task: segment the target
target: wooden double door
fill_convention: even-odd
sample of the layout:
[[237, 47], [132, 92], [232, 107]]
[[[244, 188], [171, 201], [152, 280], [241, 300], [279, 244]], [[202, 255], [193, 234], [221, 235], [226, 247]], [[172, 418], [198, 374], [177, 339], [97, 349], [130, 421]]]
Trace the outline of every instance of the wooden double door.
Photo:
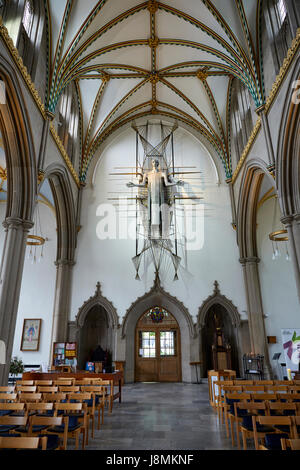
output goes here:
[[150, 324], [141, 320], [137, 323], [135, 344], [136, 346], [135, 359], [135, 382], [177, 382], [181, 381], [181, 366], [180, 343], [180, 333], [179, 326], [174, 318], [169, 313], [166, 319], [158, 324], [154, 323]]

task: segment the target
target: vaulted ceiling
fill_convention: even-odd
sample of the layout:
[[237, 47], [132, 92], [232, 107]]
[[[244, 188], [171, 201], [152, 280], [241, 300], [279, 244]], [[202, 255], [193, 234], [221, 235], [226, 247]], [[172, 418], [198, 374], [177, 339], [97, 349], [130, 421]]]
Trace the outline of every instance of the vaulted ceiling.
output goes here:
[[48, 49], [48, 86], [46, 100], [47, 109], [54, 113], [63, 90], [72, 80], [76, 85], [81, 114], [81, 154], [80, 179], [84, 182], [91, 161], [104, 139], [121, 126], [134, 119], [151, 114], [157, 114], [181, 121], [197, 130], [214, 148], [223, 164], [226, 178], [232, 175], [229, 118], [233, 78], [241, 80], [249, 90], [257, 108], [265, 101], [262, 62], [261, 26], [262, 20], [262, 0], [167, 0], [163, 2], [152, 0], [141, 2], [137, 0], [45, 0], [47, 17]]

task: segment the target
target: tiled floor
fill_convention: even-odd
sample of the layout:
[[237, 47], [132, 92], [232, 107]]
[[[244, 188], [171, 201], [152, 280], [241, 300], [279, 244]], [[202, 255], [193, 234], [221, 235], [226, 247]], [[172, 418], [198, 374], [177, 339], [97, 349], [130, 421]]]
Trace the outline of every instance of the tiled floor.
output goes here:
[[[122, 404], [115, 400], [112, 415], [105, 411], [104, 423], [100, 431], [96, 430], [94, 439], [90, 438], [87, 450], [199, 450], [209, 450], [213, 449], [224, 450], [232, 450], [231, 439], [226, 438], [225, 425], [219, 424], [217, 415], [209, 405], [207, 384], [159, 383], [137, 383], [125, 385], [122, 390]], [[74, 448], [71, 440], [69, 448]]]

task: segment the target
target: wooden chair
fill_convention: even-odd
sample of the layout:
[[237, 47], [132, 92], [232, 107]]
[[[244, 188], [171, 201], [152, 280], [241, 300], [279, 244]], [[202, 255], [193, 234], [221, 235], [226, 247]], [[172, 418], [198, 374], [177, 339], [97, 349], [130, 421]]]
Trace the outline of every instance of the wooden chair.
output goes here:
[[0, 403], [3, 402], [16, 402], [18, 399], [18, 395], [15, 393], [9, 393], [3, 392], [5, 393], [0, 393]]
[[106, 402], [108, 405], [109, 414], [110, 413], [112, 413], [114, 397], [114, 381], [112, 380], [102, 380], [100, 384], [100, 385], [105, 387], [109, 387], [109, 393], [107, 390], [105, 397]]
[[2, 433], [3, 434], [9, 434], [15, 432], [21, 426], [26, 427], [28, 416], [16, 416], [6, 415], [4, 416], [0, 416], [0, 437]]
[[[230, 385], [231, 386], [223, 386], [222, 388], [222, 392], [224, 395], [224, 402], [223, 409], [226, 432], [227, 437], [229, 437], [229, 423], [228, 425], [229, 420], [228, 411], [231, 405], [227, 403], [227, 395], [229, 394], [238, 393], [242, 393], [244, 387], [235, 385], [234, 386]], [[219, 413], [222, 413], [221, 409]]]
[[47, 437], [15, 437], [0, 437], [0, 449], [36, 449], [40, 448], [42, 450], [47, 450]]
[[95, 394], [90, 392], [84, 392], [71, 393], [67, 393], [67, 398], [70, 403], [74, 402], [85, 403], [87, 407], [87, 411], [86, 434], [86, 445], [88, 445], [89, 424], [89, 420], [93, 421], [92, 422], [92, 438], [94, 438], [95, 418]]
[[22, 402], [38, 402], [42, 400], [42, 394], [40, 393], [23, 393], [21, 392], [18, 397], [19, 401]]
[[[79, 435], [82, 434], [82, 449], [86, 448], [85, 447], [87, 415], [87, 408], [85, 403], [55, 403], [54, 406], [55, 409], [54, 416], [57, 416], [60, 411], [63, 411], [64, 416], [68, 416], [69, 419], [67, 429], [68, 430], [67, 435], [68, 438], [75, 438], [75, 448], [78, 449], [79, 443]], [[57, 426], [48, 429], [46, 433], [65, 433], [65, 426]]]
[[219, 387], [219, 392], [217, 396], [216, 397], [217, 403], [216, 407], [217, 407], [219, 422], [223, 422], [224, 413], [224, 409], [226, 405], [223, 387], [228, 386], [233, 386], [235, 385], [234, 380], [229, 380], [231, 381], [216, 381], [213, 383]]
[[[266, 439], [265, 447], [270, 450], [281, 449], [281, 438], [294, 438], [293, 423], [292, 417], [288, 416], [252, 416], [253, 430], [253, 434], [255, 446], [256, 451], [260, 449], [259, 439]], [[272, 429], [268, 432], [260, 432], [258, 425], [270, 427]], [[281, 429], [282, 427], [287, 428], [284, 433]], [[267, 441], [267, 436], [269, 441]]]
[[237, 403], [246, 403], [250, 401], [251, 397], [251, 395], [246, 393], [241, 392], [237, 392], [239, 393], [227, 394], [226, 398], [228, 403], [230, 407], [227, 410], [227, 415], [226, 422], [229, 418], [230, 426], [230, 432], [232, 444], [233, 446], [235, 445], [234, 432], [234, 422], [237, 421], [242, 421], [242, 416], [239, 414], [234, 405]]
[[98, 431], [100, 428], [100, 421], [103, 425], [104, 421], [104, 414], [105, 402], [106, 392], [106, 388], [107, 387], [95, 385], [97, 386], [88, 385], [84, 386], [81, 386], [81, 390], [82, 392], [86, 392], [94, 394], [95, 398], [95, 410], [97, 410], [97, 414], [98, 418], [97, 427]]
[[287, 450], [287, 448], [291, 450], [300, 450], [300, 439], [281, 439], [281, 446], [282, 450]]
[[[69, 418], [61, 416], [60, 417], [48, 416], [33, 415], [29, 417], [29, 423], [28, 436], [34, 436], [38, 435], [40, 436], [44, 434], [47, 436], [47, 450], [67, 449], [68, 428], [68, 424]], [[64, 428], [64, 432], [55, 434], [55, 432], [48, 433], [48, 430], [57, 426]]]
[[[234, 404], [235, 410], [235, 414], [239, 415], [238, 414], [238, 409], [247, 411], [243, 417], [242, 422], [237, 419], [235, 420], [236, 426], [236, 430], [238, 449], [240, 449], [240, 431], [242, 434], [243, 447], [245, 451], [247, 448], [247, 438], [253, 438], [254, 436], [253, 422], [252, 417], [258, 415], [258, 413], [264, 413], [266, 416], [268, 413], [268, 409], [267, 402], [261, 401], [263, 402], [236, 403]], [[267, 432], [272, 432], [272, 428], [268, 427], [260, 427], [257, 431], [262, 438]]]

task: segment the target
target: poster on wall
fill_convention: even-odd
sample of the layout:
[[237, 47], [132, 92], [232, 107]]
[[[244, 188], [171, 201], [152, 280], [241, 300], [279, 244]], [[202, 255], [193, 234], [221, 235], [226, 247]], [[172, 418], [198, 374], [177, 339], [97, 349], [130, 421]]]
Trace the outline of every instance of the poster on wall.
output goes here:
[[284, 354], [286, 365], [286, 370], [290, 369], [292, 371], [297, 371], [299, 368], [300, 346], [300, 329], [282, 329], [281, 331], [282, 335], [282, 339]]
[[38, 351], [39, 347], [40, 333], [41, 323], [41, 319], [24, 319], [22, 336], [21, 345], [21, 351]]

